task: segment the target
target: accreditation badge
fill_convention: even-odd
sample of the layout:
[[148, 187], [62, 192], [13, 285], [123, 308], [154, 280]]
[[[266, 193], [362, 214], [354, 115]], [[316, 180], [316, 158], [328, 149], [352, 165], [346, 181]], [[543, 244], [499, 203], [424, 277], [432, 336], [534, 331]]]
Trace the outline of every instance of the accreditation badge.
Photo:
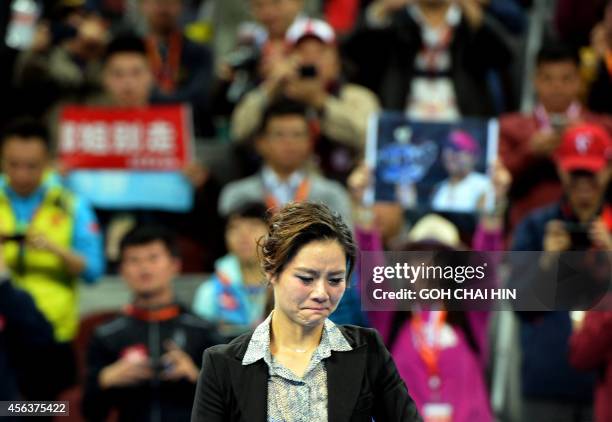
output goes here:
[[447, 403], [426, 403], [423, 408], [423, 414], [424, 422], [452, 422], [452, 406]]

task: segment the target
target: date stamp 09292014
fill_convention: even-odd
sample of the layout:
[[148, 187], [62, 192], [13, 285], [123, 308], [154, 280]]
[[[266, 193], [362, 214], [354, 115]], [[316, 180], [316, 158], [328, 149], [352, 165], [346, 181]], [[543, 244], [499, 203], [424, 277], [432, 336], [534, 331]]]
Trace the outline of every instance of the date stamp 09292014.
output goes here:
[[0, 417], [10, 416], [14, 417], [19, 416], [69, 416], [69, 401], [0, 401]]

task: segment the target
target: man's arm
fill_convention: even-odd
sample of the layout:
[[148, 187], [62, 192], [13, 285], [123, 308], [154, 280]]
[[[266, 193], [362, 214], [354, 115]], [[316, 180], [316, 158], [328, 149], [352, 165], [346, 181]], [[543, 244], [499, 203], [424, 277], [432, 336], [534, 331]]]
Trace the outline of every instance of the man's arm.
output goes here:
[[370, 115], [378, 111], [380, 107], [376, 96], [367, 89], [353, 85], [347, 85], [341, 92], [340, 97], [329, 96], [323, 105], [322, 132], [330, 138], [347, 145], [362, 150], [364, 148], [368, 122]]
[[598, 368], [605, 364], [607, 358], [612, 350], [612, 312], [591, 311], [586, 314], [584, 322], [581, 328], [573, 334], [570, 340], [570, 362], [574, 367], [585, 370], [590, 370]]
[[127, 358], [118, 358], [117, 353], [110, 350], [98, 333], [94, 333], [87, 354], [87, 363], [85, 387], [82, 410], [86, 420], [106, 420], [106, 416], [114, 404], [116, 395], [126, 393], [121, 388], [130, 386], [145, 382], [153, 377], [153, 372], [149, 360], [145, 358], [138, 360]]
[[104, 272], [105, 262], [102, 237], [94, 211], [88, 203], [79, 198], [75, 206], [75, 215], [73, 239], [72, 240], [73, 253], [79, 256], [83, 262], [81, 268], [74, 267], [74, 270], [80, 269], [76, 274], [80, 276], [86, 281], [92, 283], [102, 276]]

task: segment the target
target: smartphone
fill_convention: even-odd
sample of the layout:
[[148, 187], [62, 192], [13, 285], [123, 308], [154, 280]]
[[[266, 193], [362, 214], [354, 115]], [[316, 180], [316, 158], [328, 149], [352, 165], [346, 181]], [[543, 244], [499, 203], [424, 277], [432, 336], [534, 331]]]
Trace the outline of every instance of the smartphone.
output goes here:
[[0, 239], [3, 242], [13, 241], [16, 242], [23, 242], [25, 239], [25, 234], [21, 233], [17, 234], [9, 235], [5, 236], [1, 236]]
[[314, 78], [316, 77], [318, 72], [317, 71], [316, 67], [312, 65], [304, 65], [299, 68], [299, 73], [301, 78]]
[[565, 131], [568, 125], [568, 122], [567, 117], [561, 114], [553, 114], [550, 118], [550, 124], [553, 130], [558, 133], [561, 134]]

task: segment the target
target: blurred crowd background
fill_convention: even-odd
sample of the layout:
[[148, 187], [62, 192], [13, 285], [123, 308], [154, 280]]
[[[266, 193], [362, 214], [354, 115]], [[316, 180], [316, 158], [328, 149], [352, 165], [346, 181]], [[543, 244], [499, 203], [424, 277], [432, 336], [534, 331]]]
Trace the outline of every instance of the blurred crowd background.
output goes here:
[[[229, 340], [261, 323], [273, 305], [257, 260], [256, 240], [266, 233], [266, 211], [292, 201], [322, 201], [352, 224], [362, 250], [512, 250], [529, 251], [612, 250], [612, 211], [609, 186], [612, 154], [612, 1], [599, 0], [5, 0], [0, 6], [0, 98], [1, 155], [0, 230], [5, 281], [0, 283], [0, 399], [70, 400], [73, 420], [188, 420], [202, 350], [212, 344]], [[609, 312], [448, 312], [440, 319], [407, 312], [361, 312], [357, 274], [332, 320], [378, 328], [419, 407], [428, 401], [428, 370], [415, 334], [425, 325], [434, 335], [444, 399], [453, 404], [453, 421], [612, 421], [612, 317]], [[193, 189], [193, 205], [189, 211], [96, 209], [62, 182], [71, 173], [56, 160], [59, 116], [66, 105], [140, 108], [163, 104], [187, 104], [191, 107], [195, 154], [181, 172]], [[373, 172], [363, 162], [370, 115], [382, 111], [402, 111], [416, 121], [454, 122], [466, 117], [499, 118], [499, 155], [490, 171], [495, 207], [476, 206], [476, 212], [456, 214], [407, 211], [401, 202], [369, 202], [363, 197]], [[475, 151], [468, 139], [449, 140], [448, 184], [443, 199], [450, 210], [469, 197], [477, 204], [480, 183], [472, 173]], [[112, 179], [99, 178], [100, 189], [112, 189]]]

